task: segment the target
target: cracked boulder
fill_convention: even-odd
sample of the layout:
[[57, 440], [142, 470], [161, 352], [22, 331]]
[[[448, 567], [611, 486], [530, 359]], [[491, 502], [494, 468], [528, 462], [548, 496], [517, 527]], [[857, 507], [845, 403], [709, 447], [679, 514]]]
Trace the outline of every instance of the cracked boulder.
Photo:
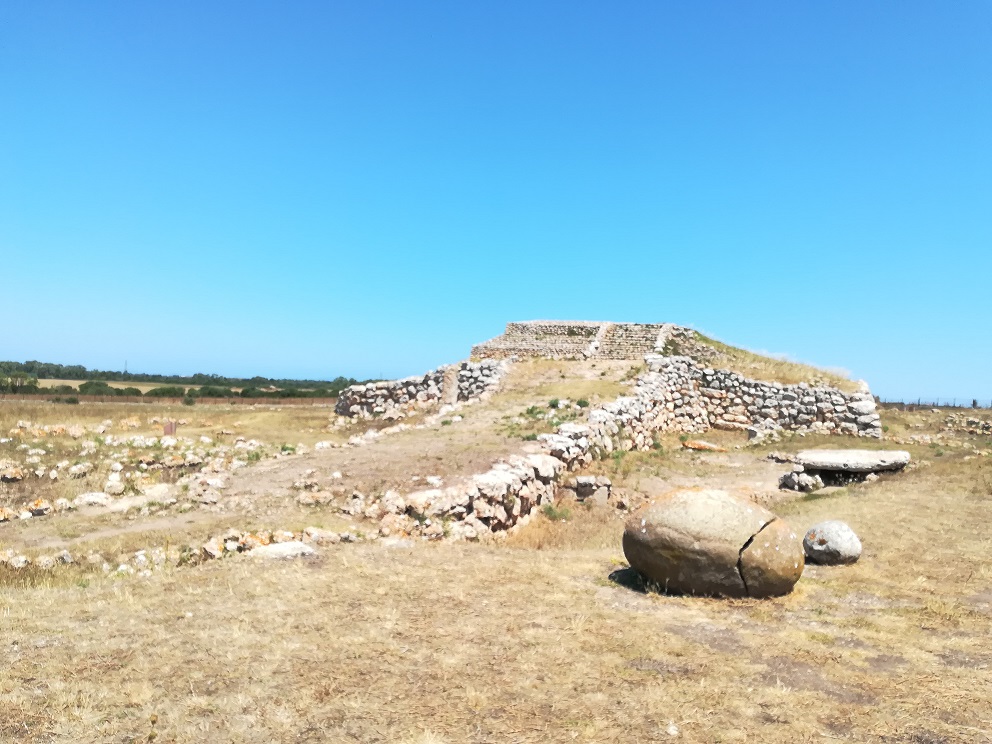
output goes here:
[[630, 565], [665, 592], [732, 597], [763, 597], [784, 595], [790, 591], [803, 572], [804, 556], [801, 538], [770, 511], [747, 500], [719, 490], [680, 490], [652, 500], [628, 519], [623, 538], [623, 548]]

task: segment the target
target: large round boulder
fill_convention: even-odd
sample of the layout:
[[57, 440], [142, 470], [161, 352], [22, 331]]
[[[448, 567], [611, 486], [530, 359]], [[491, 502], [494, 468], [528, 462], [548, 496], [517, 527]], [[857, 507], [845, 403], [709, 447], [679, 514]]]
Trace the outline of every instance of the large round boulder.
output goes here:
[[854, 563], [858, 560], [862, 552], [862, 545], [857, 535], [846, 523], [836, 520], [829, 520], [815, 525], [807, 531], [803, 541], [803, 546], [806, 558], [812, 563], [824, 565], [838, 565]]
[[783, 595], [789, 592], [803, 573], [804, 559], [801, 539], [781, 520], [766, 509], [750, 501], [719, 490], [680, 490], [652, 500], [628, 519], [623, 538], [623, 548], [629, 564], [665, 592], [732, 597], [762, 597]]

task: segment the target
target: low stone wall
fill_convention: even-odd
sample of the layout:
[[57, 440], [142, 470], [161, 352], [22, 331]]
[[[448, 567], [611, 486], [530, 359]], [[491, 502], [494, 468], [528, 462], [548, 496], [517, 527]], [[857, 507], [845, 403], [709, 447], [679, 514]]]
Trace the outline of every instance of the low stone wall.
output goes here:
[[[387, 418], [398, 418], [418, 410], [426, 409], [445, 403], [462, 402], [478, 398], [484, 393], [496, 387], [508, 368], [508, 362], [493, 360], [484, 360], [480, 362], [464, 362], [435, 369], [423, 375], [391, 381], [385, 381], [351, 386], [342, 391], [335, 408], [337, 414], [344, 416], [369, 418], [379, 416]], [[452, 393], [450, 386], [453, 379], [457, 387], [457, 394]]]
[[636, 393], [616, 400], [590, 412], [587, 424], [565, 423], [554, 433], [539, 436], [547, 452], [563, 462], [567, 469], [574, 470], [591, 463], [595, 456], [618, 450], [644, 450], [650, 448], [656, 432], [702, 432], [711, 428], [785, 430], [869, 437], [881, 437], [880, 418], [876, 412], [874, 399], [868, 389], [850, 395], [831, 387], [815, 387], [804, 384], [788, 385], [752, 380], [727, 370], [700, 369], [689, 357], [648, 356], [649, 371], [638, 378]]

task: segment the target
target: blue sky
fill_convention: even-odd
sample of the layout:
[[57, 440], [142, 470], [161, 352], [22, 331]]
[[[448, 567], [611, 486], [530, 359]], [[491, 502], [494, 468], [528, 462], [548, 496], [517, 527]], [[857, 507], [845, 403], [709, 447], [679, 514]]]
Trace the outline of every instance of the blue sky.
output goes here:
[[314, 377], [406, 375], [467, 356], [471, 344], [499, 334], [506, 321], [545, 318], [674, 322], [694, 326], [730, 343], [850, 371], [883, 396], [992, 397], [992, 135], [992, 4], [981, 2], [768, 3], [584, 2], [239, 2], [8, 2], [0, 6], [0, 259], [6, 321], [0, 334], [0, 356], [150, 372]]

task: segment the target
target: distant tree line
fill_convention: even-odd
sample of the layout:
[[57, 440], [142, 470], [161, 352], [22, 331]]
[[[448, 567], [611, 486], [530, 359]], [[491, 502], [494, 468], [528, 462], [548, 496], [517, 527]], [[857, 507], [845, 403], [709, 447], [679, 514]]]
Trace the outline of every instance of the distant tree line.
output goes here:
[[[63, 365], [33, 361], [23, 362], [2, 361], [0, 365], [0, 393], [13, 393], [33, 395], [73, 395], [173, 397], [212, 397], [274, 398], [337, 397], [344, 388], [360, 382], [353, 378], [338, 377], [331, 381], [274, 379], [265, 377], [234, 378], [198, 373], [191, 376], [143, 374], [89, 370], [80, 365]], [[164, 383], [162, 387], [154, 388], [144, 393], [137, 387], [111, 387], [110, 382]], [[38, 379], [81, 380], [81, 384], [74, 386], [66, 384], [42, 388]]]

